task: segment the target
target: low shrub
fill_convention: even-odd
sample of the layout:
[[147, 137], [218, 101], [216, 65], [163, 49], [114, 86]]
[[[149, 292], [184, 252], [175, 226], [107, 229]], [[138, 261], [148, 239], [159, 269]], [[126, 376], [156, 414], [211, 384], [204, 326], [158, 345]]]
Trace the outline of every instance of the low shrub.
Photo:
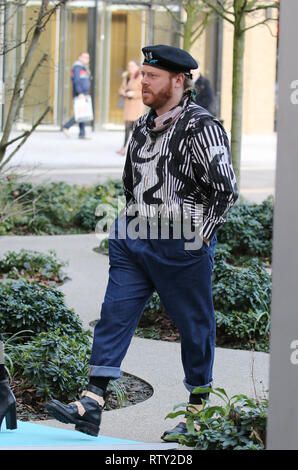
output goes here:
[[17, 375], [28, 381], [36, 390], [36, 396], [45, 399], [55, 398], [64, 401], [70, 401], [76, 399], [81, 391], [86, 387], [89, 377], [88, 378], [89, 359], [91, 352], [90, 332], [81, 331], [68, 335], [64, 335], [62, 329], [58, 328], [57, 330], [49, 332], [43, 332], [36, 335], [29, 343], [16, 346], [11, 353], [11, 358]]
[[97, 198], [98, 198], [103, 202], [111, 202], [118, 198], [119, 197], [123, 196], [124, 192], [123, 191], [123, 184], [121, 179], [117, 179], [119, 180], [114, 180], [108, 181], [102, 184], [99, 184], [95, 185], [94, 189], [94, 193]]
[[249, 349], [253, 348], [257, 350], [268, 351], [269, 347], [270, 310], [272, 285], [271, 276], [262, 264], [257, 260], [251, 259], [250, 263], [247, 263], [247, 267], [232, 266], [226, 262], [222, 252], [218, 252], [215, 256], [213, 288], [213, 297], [215, 310], [217, 331], [217, 345], [227, 344], [231, 347], [239, 347], [245, 349]]
[[273, 198], [268, 198], [260, 204], [245, 202], [234, 205], [228, 213], [226, 222], [218, 231], [217, 235], [219, 243], [228, 244], [231, 250], [232, 255], [237, 257], [246, 255], [267, 258], [271, 261], [272, 245], [273, 223]]
[[[178, 440], [180, 444], [200, 450], [264, 450], [266, 443], [266, 424], [268, 412], [268, 400], [265, 398], [261, 400], [250, 398], [243, 394], [235, 395], [229, 398], [224, 389], [220, 388], [214, 389], [208, 389], [211, 394], [213, 393], [223, 401], [223, 405], [210, 405], [208, 401], [203, 401], [203, 405], [202, 410], [198, 411], [186, 404], [180, 404], [173, 408], [175, 409], [188, 406], [188, 411], [178, 411], [168, 414], [166, 418], [174, 418], [180, 415], [186, 415], [187, 419], [186, 423], [188, 434], [175, 433], [175, 435], [166, 437], [168, 441], [174, 440]], [[198, 393], [207, 390], [197, 388], [193, 393]], [[199, 426], [198, 431], [195, 425]]]
[[[0, 234], [47, 234], [51, 235], [69, 233], [84, 233], [93, 231], [98, 220], [95, 214], [95, 210], [98, 205], [105, 203], [112, 207], [117, 207], [117, 198], [123, 195], [122, 180], [109, 181], [103, 184], [91, 186], [70, 185], [64, 182], [53, 182], [37, 184], [20, 181], [18, 177], [12, 177], [7, 181], [1, 180], [0, 212], [1, 229]], [[4, 217], [3, 215], [6, 208], [10, 208]]]
[[7, 251], [0, 259], [0, 277], [4, 278], [17, 279], [22, 278], [27, 279], [33, 279], [41, 283], [52, 283], [54, 284], [61, 283], [68, 279], [66, 275], [61, 269], [67, 265], [67, 263], [59, 260], [54, 250], [49, 250], [48, 253], [43, 253], [38, 251], [21, 249], [20, 251]]
[[81, 321], [71, 308], [67, 307], [64, 302], [64, 294], [56, 289], [40, 285], [34, 282], [30, 283], [22, 279], [17, 280], [5, 280], [0, 283], [0, 332], [5, 333], [13, 334], [23, 330], [31, 330], [31, 335], [50, 330], [55, 331], [58, 327], [63, 334], [73, 334], [81, 331], [82, 327]]
[[67, 230], [72, 228], [74, 215], [76, 209], [80, 203], [82, 198], [86, 197], [91, 190], [82, 188], [77, 185], [69, 185], [63, 182], [53, 182], [40, 184], [38, 185], [26, 182], [19, 182], [17, 179], [8, 196], [9, 201], [15, 199], [20, 201], [28, 207], [31, 202], [31, 211], [12, 218], [13, 222], [13, 233], [21, 234], [25, 233], [42, 234], [50, 234], [50, 235], [63, 233]]
[[225, 313], [229, 313], [233, 310], [248, 312], [252, 308], [256, 313], [259, 312], [269, 311], [271, 299], [271, 276], [264, 267], [258, 263], [251, 262], [249, 267], [242, 267], [232, 266], [222, 259], [215, 257], [213, 287], [213, 296], [215, 308]]

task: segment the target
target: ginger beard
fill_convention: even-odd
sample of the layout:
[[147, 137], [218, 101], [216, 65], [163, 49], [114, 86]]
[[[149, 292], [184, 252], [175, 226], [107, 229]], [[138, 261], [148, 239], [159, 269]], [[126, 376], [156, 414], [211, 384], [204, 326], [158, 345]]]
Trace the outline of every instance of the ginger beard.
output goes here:
[[147, 106], [155, 110], [163, 107], [173, 96], [173, 89], [171, 77], [170, 75], [168, 78], [168, 83], [161, 89], [155, 93], [151, 90], [149, 86], [142, 85], [142, 95], [143, 103]]

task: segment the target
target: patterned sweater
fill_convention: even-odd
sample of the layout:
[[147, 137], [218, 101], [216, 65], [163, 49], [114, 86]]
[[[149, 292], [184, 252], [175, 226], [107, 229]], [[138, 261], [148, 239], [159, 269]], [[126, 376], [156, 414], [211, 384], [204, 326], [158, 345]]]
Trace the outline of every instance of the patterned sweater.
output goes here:
[[[194, 103], [191, 99], [187, 99], [179, 116], [168, 128], [158, 133], [152, 131], [152, 121], [156, 115], [153, 110], [139, 118], [135, 123], [127, 153], [123, 176], [123, 184], [126, 201], [126, 213], [129, 213], [129, 206], [136, 203], [140, 209], [139, 213], [148, 217], [153, 216], [152, 208], [159, 206], [167, 209], [167, 217], [175, 216], [175, 208], [187, 207], [193, 223], [197, 225], [201, 222], [203, 226], [200, 234], [206, 238], [211, 239], [219, 227], [225, 222], [227, 213], [238, 197], [238, 192], [235, 175], [233, 170], [227, 134], [220, 122], [203, 108]], [[197, 215], [196, 205], [203, 207], [203, 222]]]

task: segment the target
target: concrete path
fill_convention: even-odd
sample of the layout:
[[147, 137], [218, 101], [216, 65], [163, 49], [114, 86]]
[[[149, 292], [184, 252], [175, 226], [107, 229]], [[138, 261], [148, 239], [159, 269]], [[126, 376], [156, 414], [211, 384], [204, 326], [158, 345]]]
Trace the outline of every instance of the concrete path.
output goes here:
[[[27, 179], [37, 182], [47, 179], [53, 181], [58, 181], [62, 180], [69, 183], [87, 184], [100, 183], [110, 178], [121, 178], [126, 157], [120, 156], [115, 152], [123, 145], [123, 131], [100, 131], [92, 134], [92, 140], [81, 141], [76, 136], [76, 129], [72, 127], [72, 135], [69, 139], [61, 132], [35, 132], [12, 159], [10, 165], [18, 168], [18, 171], [25, 173]], [[250, 201], [260, 202], [270, 195], [274, 194], [276, 149], [276, 134], [270, 135], [244, 135], [242, 142], [241, 177], [241, 195]]]
[[[180, 356], [180, 344], [139, 338], [134, 337], [122, 366], [122, 370], [139, 377], [151, 384], [155, 392], [148, 400], [130, 407], [104, 412], [101, 429], [102, 435], [151, 443], [160, 442], [160, 436], [164, 430], [172, 427], [179, 421], [170, 419], [165, 421], [165, 416], [172, 411], [174, 405], [187, 401], [188, 394], [182, 382], [184, 376]], [[96, 253], [92, 250], [99, 242], [95, 235], [85, 235], [8, 237], [4, 236], [0, 237], [0, 255], [9, 250], [30, 249], [45, 251], [53, 248], [61, 260], [70, 261], [66, 270], [71, 279], [60, 288], [65, 294], [66, 303], [76, 311], [82, 319], [84, 328], [90, 328], [89, 323], [99, 317], [108, 277], [108, 257]], [[256, 392], [261, 397], [268, 388], [269, 355], [264, 353], [252, 353], [247, 351], [216, 348], [214, 371], [214, 387], [223, 387], [230, 395], [241, 393], [254, 397]], [[63, 425], [54, 420], [38, 422], [41, 424], [73, 429], [71, 425]], [[218, 399], [212, 398], [212, 403], [220, 403]]]

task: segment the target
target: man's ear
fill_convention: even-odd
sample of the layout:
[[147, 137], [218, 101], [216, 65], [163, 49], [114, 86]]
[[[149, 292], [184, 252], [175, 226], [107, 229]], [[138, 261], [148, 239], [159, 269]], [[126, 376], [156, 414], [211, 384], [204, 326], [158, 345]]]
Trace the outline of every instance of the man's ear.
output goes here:
[[180, 88], [184, 83], [185, 77], [184, 73], [178, 73], [175, 77], [175, 88]]

